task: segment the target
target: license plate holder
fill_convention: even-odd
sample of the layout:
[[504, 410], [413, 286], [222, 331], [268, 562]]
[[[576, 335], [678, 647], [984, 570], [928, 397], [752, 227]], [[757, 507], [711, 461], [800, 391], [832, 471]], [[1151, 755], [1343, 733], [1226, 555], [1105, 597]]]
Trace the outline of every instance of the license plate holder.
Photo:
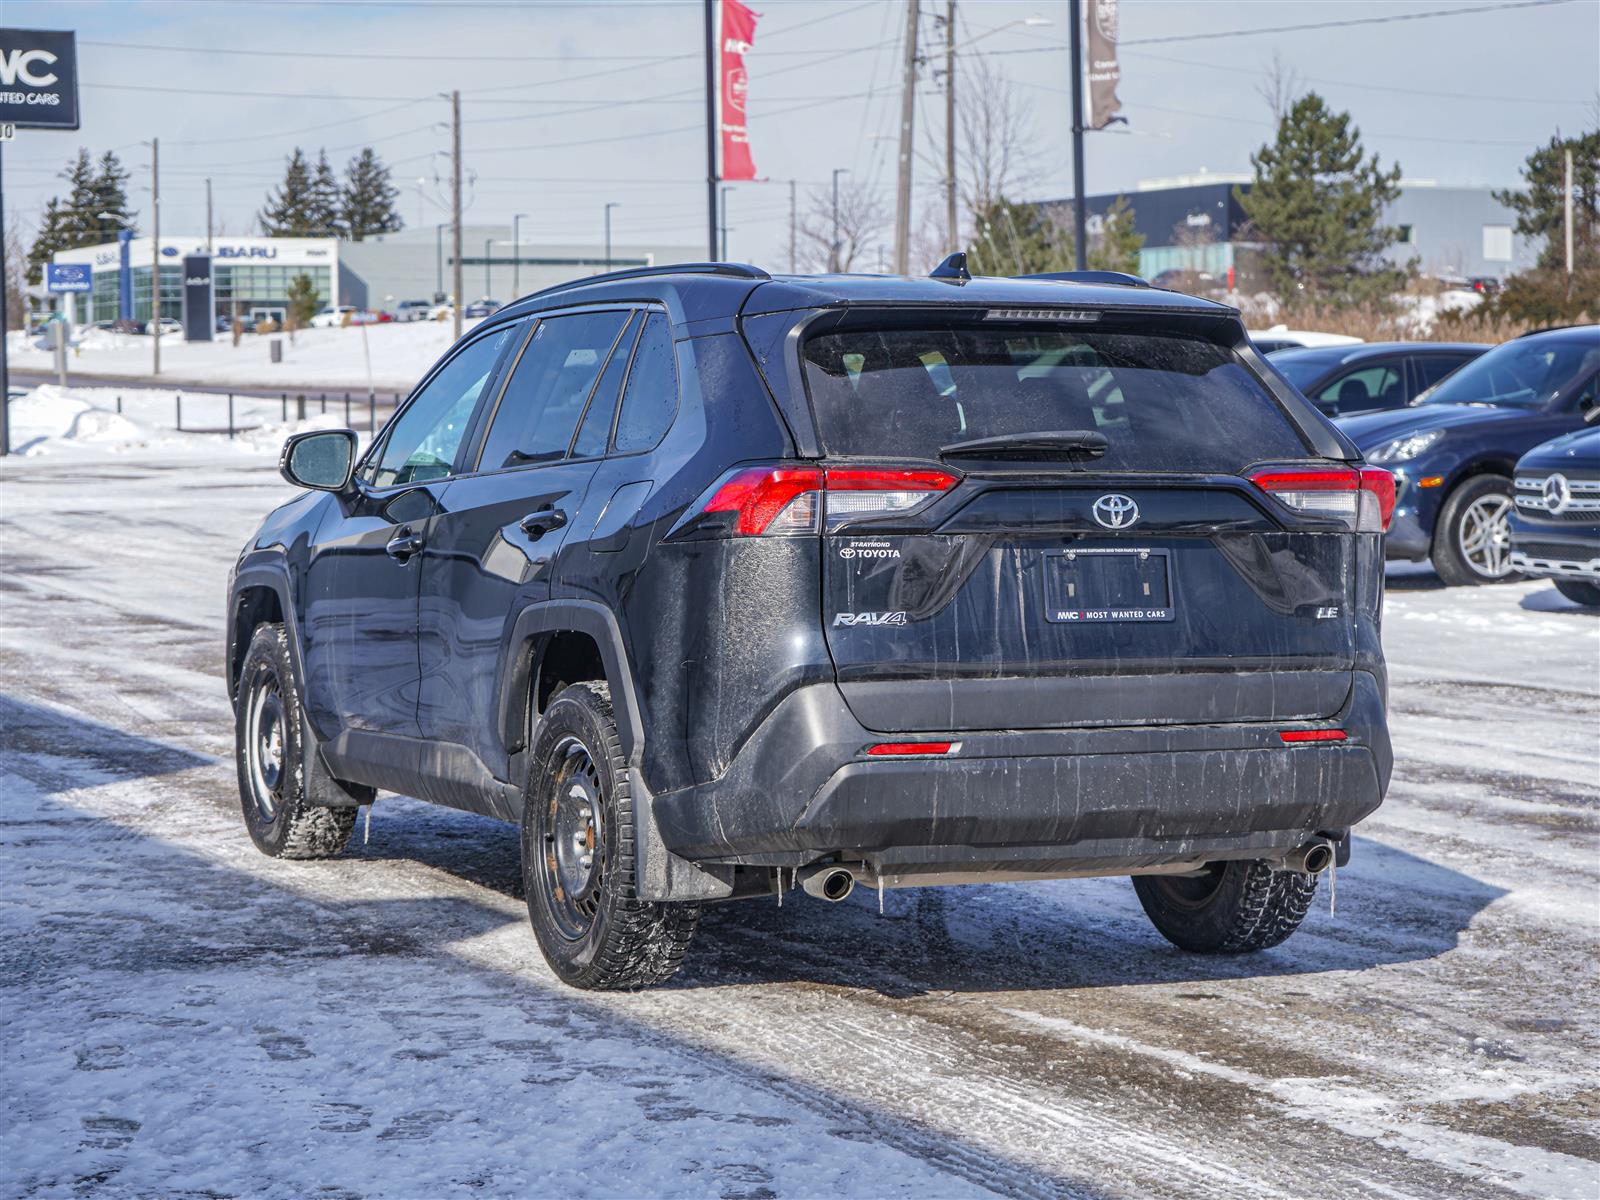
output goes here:
[[1169, 552], [1160, 548], [1080, 548], [1048, 552], [1043, 556], [1046, 617], [1052, 623], [1160, 622], [1175, 620], [1172, 601]]

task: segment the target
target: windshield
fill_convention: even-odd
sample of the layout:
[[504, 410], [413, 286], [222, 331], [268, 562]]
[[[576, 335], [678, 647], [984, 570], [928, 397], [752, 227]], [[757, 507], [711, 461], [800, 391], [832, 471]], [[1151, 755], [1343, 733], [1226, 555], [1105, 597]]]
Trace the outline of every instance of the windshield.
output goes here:
[[1504, 343], [1458, 369], [1416, 402], [1427, 405], [1460, 403], [1540, 409], [1600, 364], [1600, 330], [1575, 331], [1573, 335], [1529, 338]]
[[1010, 435], [1088, 431], [1105, 436], [1106, 448], [1089, 469], [1233, 473], [1256, 461], [1303, 457], [1307, 448], [1265, 388], [1224, 346], [1168, 330], [1133, 332], [1038, 326], [984, 325], [839, 331], [814, 337], [805, 344], [806, 380], [822, 441], [830, 454], [938, 458], [941, 449], [962, 442]]

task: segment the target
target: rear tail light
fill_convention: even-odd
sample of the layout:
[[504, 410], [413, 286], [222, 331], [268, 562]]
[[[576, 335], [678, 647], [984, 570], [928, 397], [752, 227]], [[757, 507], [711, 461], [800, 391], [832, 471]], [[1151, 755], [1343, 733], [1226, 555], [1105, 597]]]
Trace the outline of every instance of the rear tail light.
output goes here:
[[881, 743], [869, 747], [866, 752], [870, 756], [905, 756], [948, 755], [959, 749], [960, 742], [904, 742], [902, 743]]
[[824, 521], [829, 528], [850, 520], [909, 512], [957, 484], [959, 477], [939, 470], [860, 467], [787, 466], [748, 467], [731, 473], [710, 490], [710, 497], [697, 509], [699, 514], [730, 513], [733, 518], [727, 532], [741, 536], [752, 536], [818, 533]]
[[1332, 742], [1341, 742], [1347, 740], [1347, 733], [1339, 729], [1305, 729], [1301, 730], [1281, 730], [1278, 734], [1281, 741], [1288, 744]]
[[1365, 467], [1360, 469], [1340, 468], [1300, 470], [1294, 469], [1267, 469], [1250, 475], [1251, 482], [1288, 507], [1305, 516], [1341, 520], [1356, 532], [1379, 533], [1387, 530], [1395, 505], [1395, 478], [1382, 468]]

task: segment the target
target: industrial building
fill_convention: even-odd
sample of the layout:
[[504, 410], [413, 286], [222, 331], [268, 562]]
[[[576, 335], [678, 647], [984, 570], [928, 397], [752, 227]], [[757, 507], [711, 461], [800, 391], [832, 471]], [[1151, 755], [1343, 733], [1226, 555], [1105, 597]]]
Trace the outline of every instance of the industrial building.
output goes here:
[[[320, 302], [388, 310], [402, 300], [444, 301], [450, 293], [454, 261], [449, 227], [441, 226], [390, 234], [354, 243], [331, 238], [212, 237], [210, 247], [216, 311], [260, 318], [285, 316], [290, 282], [300, 274], [310, 278]], [[620, 245], [571, 245], [523, 240], [514, 244], [511, 226], [464, 226], [462, 232], [463, 291], [468, 301], [485, 296], [504, 301], [560, 282], [613, 269], [700, 258], [704, 253], [688, 247]], [[129, 319], [142, 323], [151, 319], [152, 240], [147, 237], [135, 237], [56, 253], [54, 263], [88, 265], [93, 273], [90, 292], [62, 297], [74, 305], [74, 323]], [[179, 234], [160, 238], [160, 309], [163, 316], [181, 319], [184, 256], [208, 253], [205, 234]]]
[[[1146, 240], [1140, 252], [1140, 273], [1148, 279], [1168, 270], [1198, 271], [1222, 279], [1231, 268], [1243, 268], [1259, 242], [1252, 240], [1246, 215], [1234, 191], [1250, 192], [1252, 175], [1205, 174], [1141, 181], [1131, 191], [1086, 197], [1088, 231], [1093, 236], [1102, 217], [1120, 196], [1127, 196], [1136, 229]], [[1443, 277], [1507, 276], [1532, 265], [1539, 246], [1514, 234], [1515, 213], [1495, 199], [1488, 187], [1450, 187], [1423, 180], [1401, 180], [1401, 194], [1385, 214], [1386, 221], [1400, 228], [1402, 237], [1385, 255], [1399, 266], [1415, 258], [1423, 273]], [[1042, 201], [1044, 207], [1069, 224], [1073, 204], [1070, 198]]]

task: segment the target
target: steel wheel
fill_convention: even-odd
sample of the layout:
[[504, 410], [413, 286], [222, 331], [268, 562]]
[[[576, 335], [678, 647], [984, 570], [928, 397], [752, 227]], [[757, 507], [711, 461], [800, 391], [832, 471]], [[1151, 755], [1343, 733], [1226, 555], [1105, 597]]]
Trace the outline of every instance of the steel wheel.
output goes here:
[[1226, 873], [1226, 864], [1222, 862], [1209, 863], [1201, 873], [1193, 875], [1154, 875], [1139, 877], [1146, 880], [1148, 884], [1160, 890], [1170, 904], [1183, 909], [1201, 909], [1211, 901], [1222, 884]]
[[555, 748], [555, 783], [542, 824], [542, 850], [538, 863], [553, 915], [562, 935], [576, 942], [587, 935], [597, 916], [606, 868], [606, 846], [600, 771], [588, 749], [575, 737], [567, 737]]
[[1486, 579], [1501, 579], [1511, 573], [1509, 516], [1512, 509], [1512, 500], [1507, 496], [1493, 492], [1473, 500], [1462, 512], [1457, 537], [1460, 555], [1475, 573]]
[[285, 776], [285, 742], [284, 703], [277, 679], [268, 673], [257, 678], [250, 695], [246, 723], [246, 753], [253, 800], [262, 820], [269, 823], [274, 819], [282, 802]]

